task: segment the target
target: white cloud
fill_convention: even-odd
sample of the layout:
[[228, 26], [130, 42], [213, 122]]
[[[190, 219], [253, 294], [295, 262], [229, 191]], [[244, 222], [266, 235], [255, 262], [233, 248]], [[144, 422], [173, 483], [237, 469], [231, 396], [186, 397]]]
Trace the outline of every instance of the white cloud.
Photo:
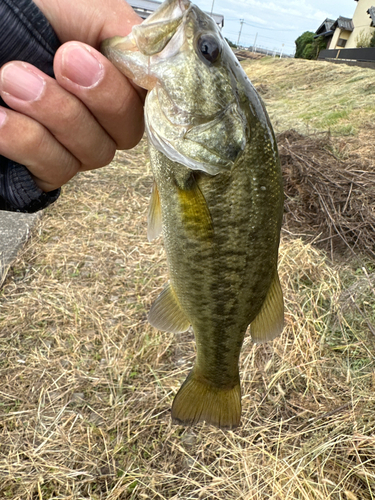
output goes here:
[[[256, 16], [246, 12], [241, 13], [241, 19], [244, 19], [250, 22], [256, 23], [264, 25], [267, 25], [267, 21], [263, 18]], [[237, 12], [232, 9], [224, 8], [225, 9], [221, 9], [220, 13], [224, 15], [224, 16], [227, 15], [227, 17], [235, 17], [237, 16]]]
[[266, 13], [272, 13], [278, 15], [282, 14], [285, 16], [293, 17], [316, 20], [323, 20], [327, 17], [335, 17], [327, 11], [315, 7], [316, 2], [311, 1], [307, 3], [306, 1], [301, 2], [280, 0], [266, 3], [258, 0], [226, 0], [231, 4], [238, 7], [237, 12], [255, 9], [258, 18], [260, 13], [264, 13], [263, 18]]
[[[280, 46], [284, 43], [289, 53], [293, 52], [295, 39], [306, 31], [315, 31], [327, 17], [335, 20], [339, 16], [352, 17], [357, 4], [354, 0], [273, 0], [269, 2], [262, 0], [214, 0], [213, 12], [224, 15], [224, 29], [223, 34], [233, 41], [237, 41], [240, 28], [240, 18], [245, 20], [241, 34], [241, 41], [249, 44], [253, 43], [256, 33], [258, 33], [258, 43], [264, 47], [271, 48], [275, 45]], [[212, 7], [212, 0], [192, 0], [199, 4], [202, 9], [210, 12]]]

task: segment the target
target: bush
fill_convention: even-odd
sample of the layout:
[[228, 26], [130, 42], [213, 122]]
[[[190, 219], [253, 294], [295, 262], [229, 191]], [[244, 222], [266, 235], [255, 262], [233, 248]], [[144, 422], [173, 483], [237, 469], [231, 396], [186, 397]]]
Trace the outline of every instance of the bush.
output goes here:
[[356, 41], [356, 47], [359, 48], [366, 48], [371, 47], [372, 40], [373, 36], [372, 37], [371, 33], [366, 33], [365, 30], [361, 30], [360, 34], [357, 36]]

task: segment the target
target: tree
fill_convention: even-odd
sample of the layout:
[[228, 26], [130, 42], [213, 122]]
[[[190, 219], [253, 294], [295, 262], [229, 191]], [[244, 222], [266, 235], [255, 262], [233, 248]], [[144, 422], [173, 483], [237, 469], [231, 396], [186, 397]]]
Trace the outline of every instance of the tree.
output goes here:
[[326, 38], [322, 36], [318, 36], [320, 37], [314, 39], [313, 46], [314, 59], [318, 59], [319, 54], [321, 50], [325, 50], [327, 47], [327, 38]]
[[307, 31], [295, 40], [296, 48], [295, 58], [312, 59], [317, 59], [320, 51], [326, 48], [327, 43], [325, 38], [321, 36], [316, 38], [315, 37], [315, 33]]
[[370, 43], [369, 47], [370, 46], [371, 47], [375, 47], [375, 31], [374, 31], [371, 38]]
[[231, 47], [237, 49], [237, 45], [236, 45], [231, 41], [227, 38], [225, 38], [225, 39], [229, 45]]
[[312, 59], [312, 46], [314, 39], [315, 33], [307, 31], [297, 38], [295, 42], [296, 48], [295, 58]]

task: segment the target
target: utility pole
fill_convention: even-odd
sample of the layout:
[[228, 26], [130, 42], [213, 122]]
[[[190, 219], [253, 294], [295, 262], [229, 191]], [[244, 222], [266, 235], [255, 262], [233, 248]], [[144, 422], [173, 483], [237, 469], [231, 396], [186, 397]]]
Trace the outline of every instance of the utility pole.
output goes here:
[[242, 30], [243, 22], [244, 24], [244, 19], [240, 19], [240, 29], [238, 37], [237, 46], [239, 46], [240, 38]]
[[253, 45], [253, 51], [255, 54], [256, 50], [256, 44], [258, 33], [256, 33], [255, 38]]
[[213, 0], [212, 3], [210, 15], [212, 15], [213, 11], [214, 5], [215, 0]]

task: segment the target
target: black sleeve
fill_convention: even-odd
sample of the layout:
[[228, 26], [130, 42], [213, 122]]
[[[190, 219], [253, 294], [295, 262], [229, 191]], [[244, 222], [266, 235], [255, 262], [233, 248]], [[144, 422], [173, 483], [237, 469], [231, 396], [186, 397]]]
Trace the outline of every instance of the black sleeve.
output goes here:
[[[0, 0], [0, 67], [7, 62], [14, 60], [22, 60], [34, 65], [53, 78], [53, 57], [60, 44], [58, 38], [42, 12], [31, 0]], [[6, 210], [24, 212], [35, 212], [46, 207], [56, 200], [60, 193], [59, 189], [46, 193], [37, 186], [28, 170], [23, 166], [0, 155], [0, 210]], [[5, 103], [0, 99], [0, 106], [7, 107]]]

